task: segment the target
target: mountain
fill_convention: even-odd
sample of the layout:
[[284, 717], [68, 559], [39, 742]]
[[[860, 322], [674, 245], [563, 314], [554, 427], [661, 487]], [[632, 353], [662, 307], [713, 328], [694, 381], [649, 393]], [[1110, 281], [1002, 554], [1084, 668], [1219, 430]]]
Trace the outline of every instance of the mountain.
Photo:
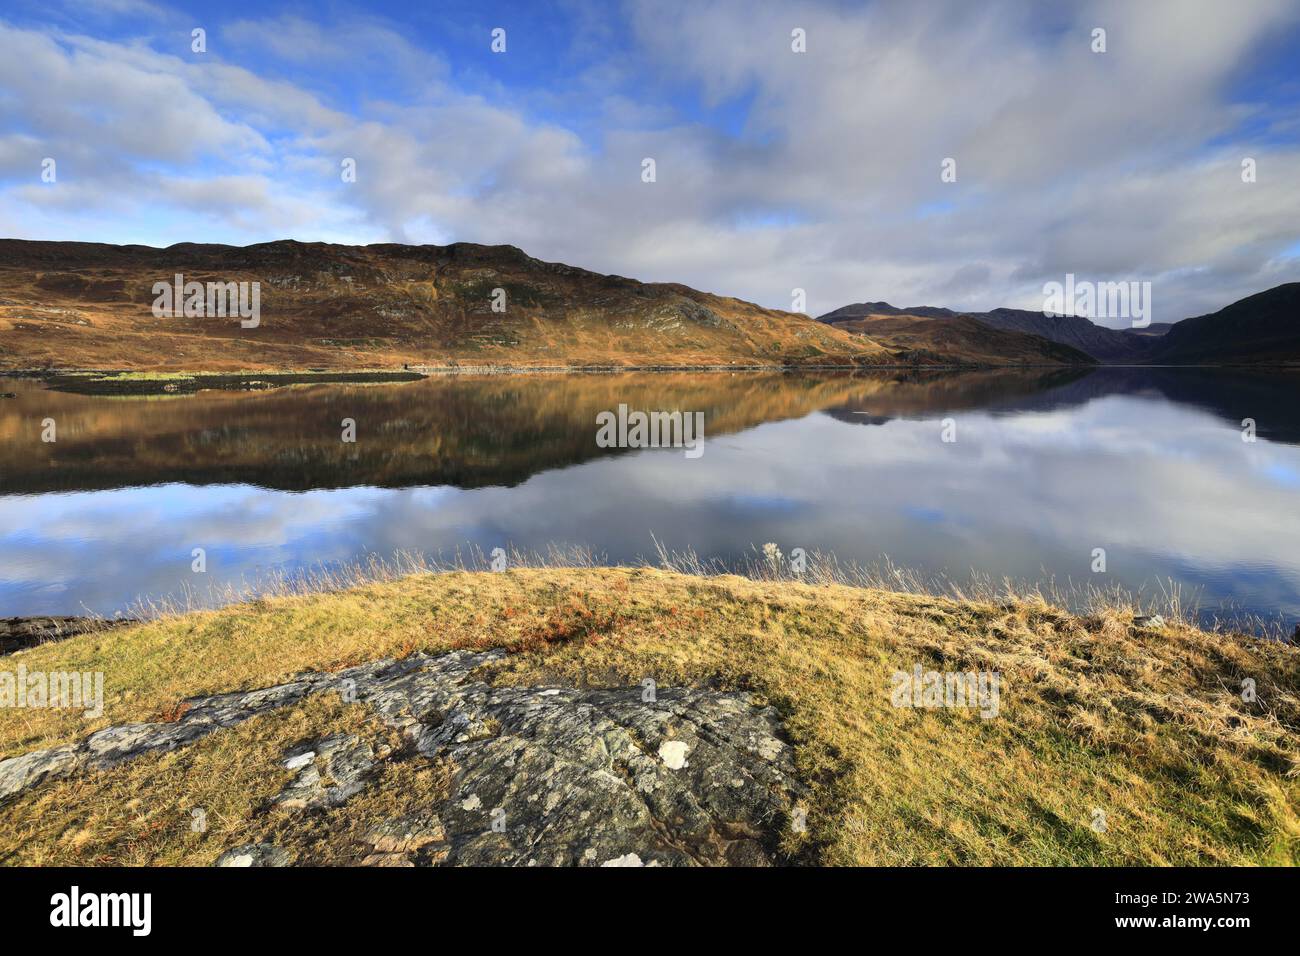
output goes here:
[[[351, 246], [281, 241], [242, 247], [185, 243], [163, 248], [68, 242], [0, 240], [0, 368], [83, 368], [173, 370], [357, 369], [410, 365], [531, 366], [873, 365], [894, 362], [892, 353], [869, 339], [796, 315], [672, 284], [651, 284], [534, 259], [515, 247], [470, 244]], [[258, 283], [260, 314], [256, 328], [242, 328], [239, 318], [153, 315], [154, 283], [172, 283], [176, 274], [201, 283]]]
[[[1290, 283], [1244, 298], [1216, 312], [1172, 323], [1152, 323], [1144, 328], [1117, 330], [1100, 326], [1081, 316], [1046, 317], [1042, 312], [1003, 308], [985, 312], [963, 312], [928, 306], [897, 308], [883, 302], [868, 302], [845, 306], [819, 317], [818, 321], [840, 328], [850, 328], [855, 321], [872, 317], [920, 316], [942, 322], [966, 318], [1003, 331], [1029, 334], [1082, 351], [1104, 364], [1176, 364], [1289, 365], [1300, 364], [1300, 283]], [[874, 321], [869, 327], [872, 339], [889, 348], [920, 347], [921, 332], [937, 341], [941, 334], [937, 327], [927, 330], [917, 326], [909, 339], [890, 336], [890, 327]], [[987, 348], [1000, 350], [1001, 346], [988, 340]]]
[[1003, 308], [985, 312], [960, 312], [944, 308], [925, 306], [897, 308], [883, 302], [869, 302], [845, 306], [819, 317], [820, 321], [840, 327], [848, 320], [873, 316], [918, 316], [937, 320], [970, 319], [994, 329], [1038, 337], [1083, 353], [1100, 362], [1121, 364], [1141, 361], [1150, 349], [1149, 339], [1132, 333], [1098, 326], [1086, 318], [1075, 316], [1046, 317], [1042, 312]]
[[995, 328], [969, 316], [953, 315], [938, 317], [905, 313], [891, 308], [890, 312], [828, 321], [827, 315], [821, 319], [834, 327], [867, 335], [871, 340], [899, 352], [918, 364], [999, 365], [1015, 364], [1034, 365], [1095, 365], [1097, 360], [1077, 349], [1050, 341], [1040, 336]]
[[971, 314], [974, 318], [1000, 329], [1039, 335], [1052, 341], [1084, 351], [1101, 362], [1109, 364], [1125, 364], [1141, 362], [1149, 349], [1148, 339], [1129, 330], [1117, 330], [1098, 325], [1085, 317], [1069, 315], [1050, 317], [1039, 311], [999, 308], [988, 312]]
[[1285, 284], [1238, 301], [1214, 313], [1186, 319], [1177, 323], [1159, 341], [1151, 361], [1160, 364], [1208, 364], [1261, 365], [1300, 364], [1300, 282]]

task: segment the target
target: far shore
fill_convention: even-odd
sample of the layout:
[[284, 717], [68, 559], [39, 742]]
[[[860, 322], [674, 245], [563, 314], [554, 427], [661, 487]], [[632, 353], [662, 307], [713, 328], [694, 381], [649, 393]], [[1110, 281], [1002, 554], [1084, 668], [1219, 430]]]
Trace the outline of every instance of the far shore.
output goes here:
[[40, 368], [0, 369], [0, 378], [25, 378], [47, 380], [56, 390], [87, 394], [118, 395], [145, 395], [195, 392], [207, 389], [249, 391], [301, 384], [410, 382], [437, 376], [476, 375], [571, 375], [576, 374], [777, 372], [785, 374], [832, 372], [948, 371], [1049, 369], [1168, 368], [1279, 371], [1300, 370], [1296, 364], [1259, 365], [1207, 364], [1189, 365], [1024, 363], [782, 365], [749, 364], [641, 365], [586, 364], [580, 365], [504, 364], [407, 365], [401, 368], [341, 369], [318, 368], [267, 370], [146, 370], [142, 369]]

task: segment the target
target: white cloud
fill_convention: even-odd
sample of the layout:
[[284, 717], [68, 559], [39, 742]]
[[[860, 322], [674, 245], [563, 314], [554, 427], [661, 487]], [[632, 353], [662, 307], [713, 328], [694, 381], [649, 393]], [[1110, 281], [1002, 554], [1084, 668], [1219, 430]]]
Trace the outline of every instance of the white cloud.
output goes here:
[[[864, 299], [973, 308], [1041, 306], [1041, 283], [1069, 272], [1088, 279], [1151, 279], [1160, 321], [1203, 312], [1300, 274], [1294, 248], [1300, 214], [1300, 150], [1281, 139], [1240, 139], [1243, 122], [1279, 138], [1287, 120], [1228, 94], [1251, 50], [1296, 22], [1295, 8], [1281, 1], [1090, 3], [1055, 9], [1030, 2], [841, 5], [723, 0], [665, 16], [658, 3], [629, 3], [634, 50], [613, 58], [607, 22], [587, 9], [574, 48], [591, 62], [568, 89], [459, 89], [445, 62], [376, 17], [318, 25], [294, 16], [242, 21], [211, 31], [218, 40], [204, 58], [75, 35], [0, 27], [0, 102], [14, 117], [0, 133], [0, 174], [10, 177], [0, 224], [28, 237], [153, 242], [183, 238], [250, 242], [290, 236], [299, 239], [509, 242], [539, 257], [646, 279], [676, 281], [786, 309], [793, 287], [805, 288], [814, 313]], [[394, 96], [341, 105], [318, 83], [323, 63], [343, 81], [378, 72]], [[681, 117], [668, 104], [695, 94], [716, 111], [744, 110], [744, 128], [728, 131]], [[529, 111], [562, 117], [566, 95], [599, 118], [599, 140]], [[60, 159], [59, 186], [39, 184], [39, 160], [47, 154]], [[344, 186], [337, 175], [342, 157], [357, 159], [358, 182]], [[1259, 182], [1240, 183], [1240, 156], [1258, 160]], [[958, 183], [940, 183], [940, 161], [951, 155], [958, 162]], [[1089, 52], [1092, 27], [1107, 28], [1108, 53]], [[808, 53], [790, 52], [790, 29], [807, 30]], [[658, 182], [641, 183], [641, 159], [657, 160]], [[205, 235], [183, 235], [204, 212]]]

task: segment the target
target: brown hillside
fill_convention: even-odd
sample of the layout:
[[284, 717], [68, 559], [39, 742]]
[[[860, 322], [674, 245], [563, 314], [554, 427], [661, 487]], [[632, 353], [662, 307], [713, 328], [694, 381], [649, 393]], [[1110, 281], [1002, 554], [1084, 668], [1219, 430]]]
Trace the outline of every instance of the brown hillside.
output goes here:
[[[102, 368], [166, 370], [345, 369], [424, 365], [637, 366], [762, 365], [868, 365], [889, 363], [892, 354], [872, 341], [796, 315], [671, 284], [650, 284], [533, 259], [514, 247], [459, 243], [447, 246], [370, 245], [362, 247], [283, 241], [243, 247], [181, 243], [164, 249], [84, 243], [0, 240], [0, 368]], [[261, 321], [257, 329], [242, 329], [237, 318], [153, 316], [154, 282], [170, 282], [178, 272], [189, 282], [260, 282]], [[492, 311], [493, 290], [505, 289], [505, 312]]]

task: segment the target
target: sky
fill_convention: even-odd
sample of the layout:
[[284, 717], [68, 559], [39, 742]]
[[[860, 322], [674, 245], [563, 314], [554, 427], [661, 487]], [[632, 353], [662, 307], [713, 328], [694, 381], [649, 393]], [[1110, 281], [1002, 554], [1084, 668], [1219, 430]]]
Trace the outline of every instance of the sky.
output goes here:
[[[304, 3], [0, 0], [0, 236], [169, 246], [172, 242], [509, 243], [538, 258], [651, 281], [669, 281], [790, 310], [800, 289], [813, 316], [861, 300], [979, 310], [1003, 306], [1042, 309], [1046, 282], [1151, 282], [1151, 321], [1178, 321], [1300, 277], [1300, 0], [1100, 0], [1060, 4], [1021, 0], [840, 3], [762, 0]], [[505, 52], [492, 51], [496, 29], [504, 30]], [[1105, 30], [1105, 52], [1095, 52], [1094, 30]], [[654, 159], [654, 182], [643, 181], [644, 160]], [[1243, 182], [1243, 160], [1253, 160], [1254, 182]]]

